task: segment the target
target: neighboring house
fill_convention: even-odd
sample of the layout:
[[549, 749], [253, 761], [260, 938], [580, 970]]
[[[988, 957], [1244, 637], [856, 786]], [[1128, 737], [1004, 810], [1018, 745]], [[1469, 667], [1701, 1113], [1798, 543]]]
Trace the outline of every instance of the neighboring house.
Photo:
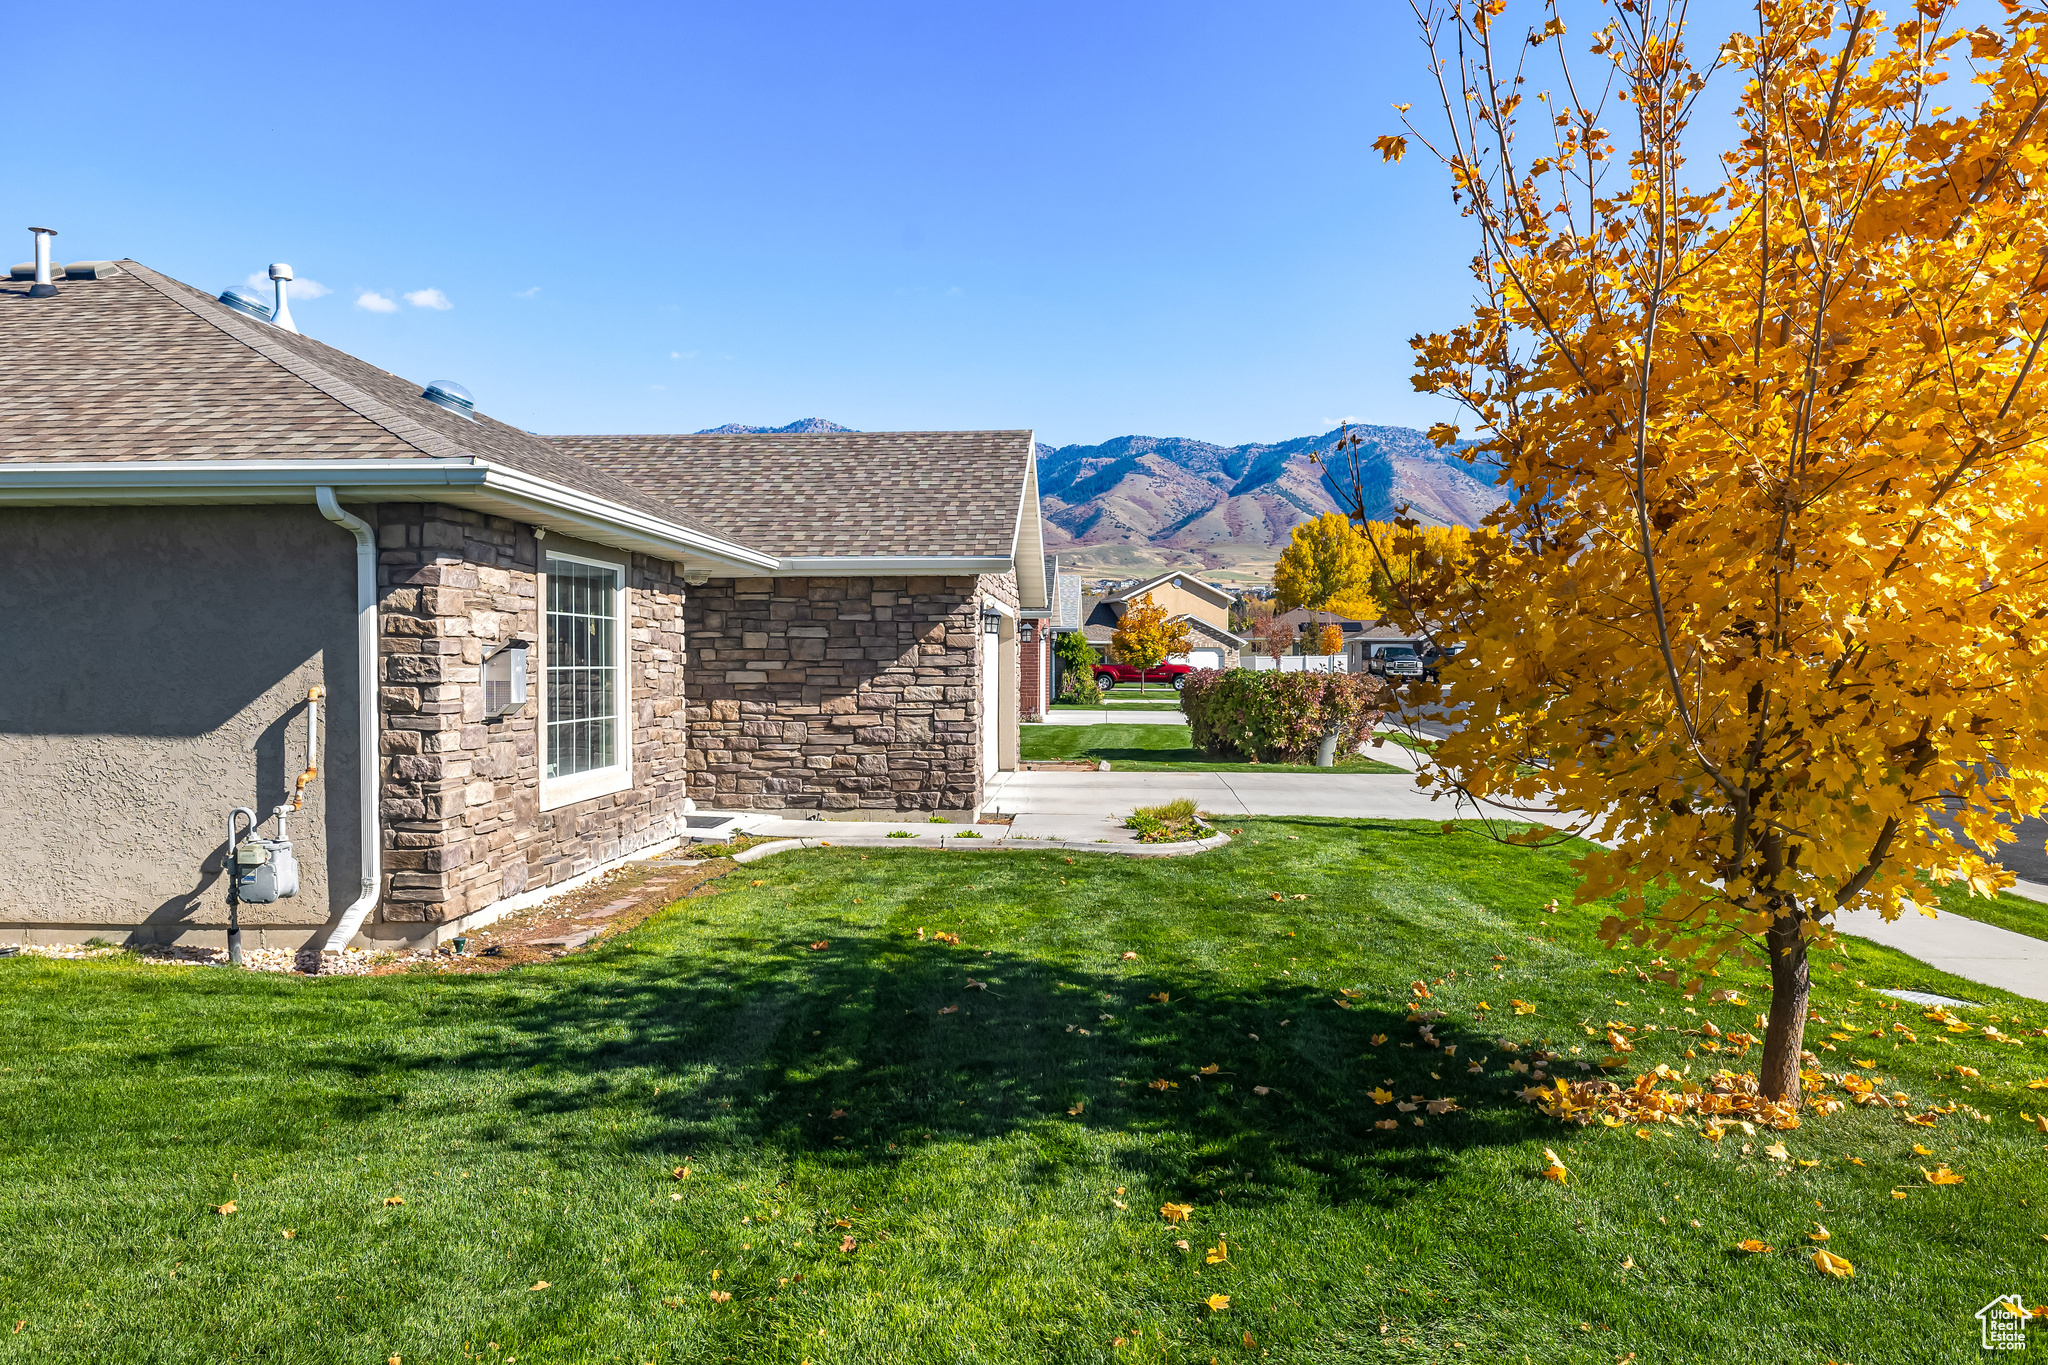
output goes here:
[[1155, 605], [1165, 608], [1172, 617], [1187, 620], [1192, 644], [1188, 653], [1168, 660], [1201, 668], [1236, 668], [1247, 641], [1228, 630], [1228, 617], [1233, 598], [1227, 592], [1185, 573], [1171, 572], [1124, 587], [1114, 593], [1083, 598], [1081, 605], [1082, 630], [1091, 643], [1107, 657], [1113, 652], [1111, 641], [1126, 609], [1149, 595]]
[[0, 289], [0, 663], [0, 936], [24, 941], [221, 939], [232, 810], [248, 807], [265, 837], [289, 833], [300, 873], [297, 896], [242, 907], [242, 921], [265, 946], [432, 943], [720, 819], [710, 811], [974, 815], [988, 774], [1015, 763], [1016, 622], [1046, 599], [1030, 432], [540, 438], [476, 412], [459, 386], [410, 383], [253, 313], [127, 261], [70, 267], [53, 298]]
[[1019, 634], [1020, 716], [1025, 719], [1042, 719], [1059, 691], [1058, 661], [1052, 650], [1058, 635], [1080, 628], [1081, 579], [1077, 573], [1060, 573], [1057, 555], [1046, 561], [1046, 606], [1019, 612]]
[[[1350, 618], [1325, 611], [1317, 611], [1306, 608], [1298, 608], [1276, 614], [1274, 619], [1291, 637], [1318, 636], [1326, 625], [1337, 625], [1347, 641], [1377, 628], [1379, 622], [1369, 619]], [[1316, 639], [1311, 638], [1301, 642], [1308, 652], [1315, 652]]]

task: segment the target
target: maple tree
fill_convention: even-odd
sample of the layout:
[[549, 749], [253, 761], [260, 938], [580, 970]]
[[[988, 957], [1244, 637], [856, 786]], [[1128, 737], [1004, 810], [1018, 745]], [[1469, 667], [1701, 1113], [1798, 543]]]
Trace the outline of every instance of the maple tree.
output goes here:
[[[2048, 705], [2032, 681], [2048, 644], [2048, 464], [2037, 441], [2048, 399], [2048, 137], [2048, 13], [2011, 4], [1995, 26], [1956, 30], [1950, 0], [1923, 0], [1901, 16], [1818, 0], [1762, 0], [1753, 32], [1733, 34], [1702, 64], [1687, 56], [1681, 8], [1623, 0], [1576, 58], [1554, 8], [1511, 33], [1503, 0], [1418, 9], [1446, 121], [1437, 132], [1407, 131], [1448, 168], [1454, 200], [1476, 227], [1475, 306], [1452, 330], [1417, 338], [1417, 387], [1462, 405], [1471, 445], [1448, 422], [1431, 429], [1437, 445], [1496, 463], [1507, 495], [1441, 623], [1475, 660], [1448, 688], [1468, 722], [1435, 750], [1444, 788], [1531, 811], [1554, 809], [1606, 845], [1582, 859], [1581, 902], [1617, 898], [1602, 937], [1652, 947], [1693, 974], [1745, 946], [1767, 959], [1773, 988], [1758, 1084], [1765, 1098], [1798, 1102], [1810, 958], [1849, 911], [1895, 917], [1927, 896], [1925, 878], [1992, 895], [2009, 877], [1986, 855], [2048, 801]], [[1732, 146], [1694, 161], [1689, 126], [1708, 91], [1727, 88], [1735, 117]], [[1935, 93], [1949, 79], [1970, 87], [1944, 107]], [[1390, 134], [1375, 145], [1398, 160], [1409, 138]]]
[[1166, 608], [1154, 603], [1150, 592], [1127, 607], [1112, 638], [1112, 646], [1121, 661], [1140, 670], [1140, 692], [1144, 691], [1144, 674], [1170, 656], [1187, 653], [1191, 646], [1189, 626], [1185, 618], [1172, 615]]
[[1318, 644], [1318, 653], [1328, 656], [1344, 653], [1343, 633], [1341, 628], [1334, 624], [1325, 624], [1319, 633]]

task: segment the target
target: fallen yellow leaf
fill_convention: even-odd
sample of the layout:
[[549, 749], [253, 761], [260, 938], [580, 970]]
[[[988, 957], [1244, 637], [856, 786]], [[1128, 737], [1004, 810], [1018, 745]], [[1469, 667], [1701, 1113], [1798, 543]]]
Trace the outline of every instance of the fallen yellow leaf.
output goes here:
[[1851, 1262], [1824, 1249], [1816, 1249], [1813, 1254], [1813, 1262], [1817, 1269], [1830, 1276], [1840, 1278], [1854, 1278], [1855, 1270]]
[[1816, 1221], [1815, 1225], [1816, 1231], [1807, 1235], [1809, 1240], [1817, 1242], [1823, 1242], [1829, 1240], [1831, 1235], [1824, 1225]]
[[1178, 1224], [1186, 1221], [1192, 1211], [1193, 1206], [1188, 1204], [1179, 1204], [1170, 1202], [1163, 1205], [1160, 1210], [1161, 1215], [1171, 1224]]
[[1230, 1302], [1230, 1296], [1222, 1294], [1215, 1294], [1208, 1297], [1205, 1301], [1207, 1307], [1213, 1312], [1220, 1312], [1228, 1309]]
[[1214, 1247], [1209, 1249], [1206, 1254], [1206, 1263], [1212, 1265], [1227, 1261], [1228, 1257], [1227, 1246], [1224, 1240], [1220, 1238], [1218, 1244]]
[[1372, 1035], [1369, 1039], [1369, 1045], [1376, 1046], [1383, 1044], [1387, 1041], [1387, 1035], [1382, 1033]]
[[1517, 999], [1513, 999], [1509, 1002], [1517, 1015], [1528, 1015], [1536, 1012], [1536, 1005]]
[[536, 1282], [530, 1287], [528, 1292], [538, 1292], [552, 1287], [549, 1281], [542, 1280]]
[[1913, 1145], [1912, 1150], [1915, 1154], [1925, 1156], [1930, 1156], [1934, 1154], [1931, 1149], [1921, 1144], [1917, 1143]]
[[394, 1195], [383, 1200], [384, 1206], [397, 1206], [404, 1205], [405, 1201], [403, 1197]]
[[285, 1239], [292, 1239], [296, 1237], [295, 1229], [280, 1229], [280, 1236]]
[[1368, 1092], [1368, 1097], [1376, 1104], [1383, 1105], [1392, 1101], [1395, 1095], [1382, 1087], [1377, 1087]]
[[231, 1200], [213, 1208], [217, 1215], [226, 1216], [235, 1214], [238, 1210], [235, 1202]]
[[1568, 1171], [1552, 1149], [1546, 1148], [1543, 1154], [1547, 1164], [1542, 1174], [1545, 1179], [1562, 1185], [1567, 1183]]
[[1764, 1254], [1772, 1252], [1774, 1248], [1760, 1239], [1750, 1238], [1739, 1243], [1735, 1249], [1743, 1252], [1753, 1254]]
[[1774, 1142], [1764, 1149], [1766, 1154], [1776, 1160], [1782, 1161], [1789, 1160], [1789, 1153], [1783, 1142]]
[[722, 1303], [730, 1301], [732, 1297], [731, 1293], [727, 1291], [713, 1290], [709, 1295], [711, 1301], [715, 1303]]
[[1929, 1184], [1938, 1185], [1958, 1185], [1964, 1183], [1964, 1177], [1954, 1172], [1943, 1163], [1930, 1173], [1923, 1168], [1923, 1175]]

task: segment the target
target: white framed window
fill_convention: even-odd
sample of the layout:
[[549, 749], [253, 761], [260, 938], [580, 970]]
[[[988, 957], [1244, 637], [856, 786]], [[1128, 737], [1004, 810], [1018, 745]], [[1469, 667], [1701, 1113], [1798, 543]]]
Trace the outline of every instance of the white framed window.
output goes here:
[[542, 591], [543, 658], [541, 736], [541, 809], [552, 809], [630, 787], [630, 693], [625, 565], [551, 550], [544, 555]]

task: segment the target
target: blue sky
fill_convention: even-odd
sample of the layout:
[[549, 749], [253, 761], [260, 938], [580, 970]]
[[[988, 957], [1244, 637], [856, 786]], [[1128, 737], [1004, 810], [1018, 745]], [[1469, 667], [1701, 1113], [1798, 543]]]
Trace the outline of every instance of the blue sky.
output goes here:
[[1421, 426], [1446, 414], [1409, 386], [1408, 335], [1453, 322], [1468, 296], [1462, 267], [1471, 239], [1423, 157], [1385, 167], [1368, 143], [1395, 126], [1389, 102], [1428, 94], [1421, 51], [1405, 4], [873, 3], [854, 5], [111, 7], [50, 23], [46, 63], [25, 31], [0, 98], [12, 152], [4, 197], [18, 222], [58, 227], [58, 260], [129, 256], [216, 292], [279, 259], [332, 292], [293, 305], [302, 330], [414, 379], [458, 379], [492, 415], [542, 432], [673, 431], [824, 416], [864, 429], [1030, 427], [1055, 444], [1141, 433], [1236, 441], [1286, 439], [1348, 419]]

